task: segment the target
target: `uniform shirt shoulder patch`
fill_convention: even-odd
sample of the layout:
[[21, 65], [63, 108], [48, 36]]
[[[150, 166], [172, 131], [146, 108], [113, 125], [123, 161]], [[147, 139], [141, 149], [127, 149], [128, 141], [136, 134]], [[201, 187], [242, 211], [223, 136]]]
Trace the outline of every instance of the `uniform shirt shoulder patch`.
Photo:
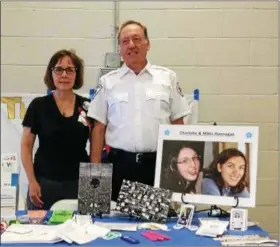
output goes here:
[[177, 82], [176, 87], [177, 91], [179, 94], [180, 95], [183, 97], [184, 97], [184, 95], [180, 86], [179, 82]]

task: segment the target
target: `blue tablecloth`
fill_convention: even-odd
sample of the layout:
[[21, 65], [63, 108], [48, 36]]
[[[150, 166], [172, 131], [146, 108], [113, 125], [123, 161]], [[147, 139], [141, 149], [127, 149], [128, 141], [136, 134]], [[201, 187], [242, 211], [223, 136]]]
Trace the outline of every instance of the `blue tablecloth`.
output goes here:
[[[168, 236], [172, 239], [171, 240], [163, 241], [151, 241], [140, 235], [140, 233], [146, 230], [139, 230], [135, 232], [122, 232], [122, 235], [131, 236], [139, 240], [141, 246], [221, 246], [220, 242], [208, 237], [203, 237], [195, 235], [195, 232], [190, 232], [192, 231], [186, 229], [176, 230], [172, 227], [176, 224], [176, 219], [169, 219], [167, 223], [170, 231], [156, 231]], [[99, 238], [85, 245], [87, 246], [129, 246], [132, 245], [124, 241], [119, 238], [111, 240], [106, 240]], [[259, 234], [269, 236], [267, 232], [263, 231], [260, 227], [256, 226], [252, 226], [254, 227], [249, 227], [247, 231], [243, 232], [239, 231], [227, 231], [226, 234], [239, 235], [244, 235]], [[138, 222], [132, 219], [131, 221], [128, 217], [107, 217], [109, 216], [101, 218], [94, 218], [95, 221], [109, 222], [128, 223], [133, 223]], [[0, 244], [3, 246], [52, 246], [56, 245], [63, 246], [70, 246], [65, 242], [61, 242], [54, 244]], [[205, 217], [207, 214], [195, 214], [193, 220], [192, 225], [199, 225], [198, 217]], [[19, 211], [16, 215], [21, 215], [26, 214], [26, 211]], [[52, 212], [48, 212], [48, 216], [50, 216]]]

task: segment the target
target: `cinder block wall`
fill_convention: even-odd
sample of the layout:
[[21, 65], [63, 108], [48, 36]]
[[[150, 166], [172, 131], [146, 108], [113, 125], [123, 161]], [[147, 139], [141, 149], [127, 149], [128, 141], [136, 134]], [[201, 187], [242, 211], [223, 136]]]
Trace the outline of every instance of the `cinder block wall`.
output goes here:
[[[200, 88], [201, 96], [199, 109], [201, 122], [211, 122], [216, 121], [220, 124], [233, 125], [260, 125], [260, 145], [257, 190], [257, 207], [249, 210], [249, 217], [260, 222], [262, 227], [278, 238], [278, 137], [278, 85], [277, 81], [278, 71], [278, 3], [265, 1], [208, 2], [170, 1], [120, 1], [117, 18], [120, 23], [128, 19], [138, 20], [147, 25], [151, 40], [151, 49], [149, 57], [152, 63], [170, 67], [177, 72], [184, 92], [190, 94], [196, 88]], [[1, 2], [1, 80], [2, 92], [47, 92], [42, 78], [49, 58], [57, 50], [63, 48], [74, 48], [85, 60], [86, 68], [84, 92], [96, 85], [100, 68], [104, 65], [105, 53], [115, 51], [114, 30], [114, 2], [106, 1], [82, 2], [12, 2]]]

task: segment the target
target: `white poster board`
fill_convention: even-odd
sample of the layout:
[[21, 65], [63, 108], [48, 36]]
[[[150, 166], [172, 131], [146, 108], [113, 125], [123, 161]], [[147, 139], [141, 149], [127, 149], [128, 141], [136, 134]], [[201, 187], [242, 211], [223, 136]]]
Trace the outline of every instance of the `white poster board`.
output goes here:
[[[238, 205], [242, 207], [255, 207], [256, 199], [257, 166], [258, 158], [258, 142], [259, 128], [255, 126], [231, 126], [185, 125], [160, 125], [159, 134], [157, 155], [155, 181], [155, 187], [160, 187], [174, 191], [172, 200], [180, 203], [182, 194], [184, 201], [191, 203], [197, 203], [215, 205], [236, 206], [238, 197]], [[214, 159], [207, 164], [203, 164], [206, 144], [204, 143], [211, 143]]]
[[[34, 98], [39, 96], [43, 96], [43, 94], [36, 94], [11, 93], [7, 94], [1, 94], [1, 154], [8, 153], [13, 153], [17, 154], [19, 178], [18, 185], [19, 183], [18, 204], [18, 209], [24, 209], [25, 201], [27, 193], [28, 186], [27, 179], [25, 172], [22, 166], [20, 154], [20, 148], [22, 133], [22, 126], [21, 124], [27, 108], [29, 104]], [[35, 142], [33, 155], [37, 149], [38, 145], [38, 139]]]

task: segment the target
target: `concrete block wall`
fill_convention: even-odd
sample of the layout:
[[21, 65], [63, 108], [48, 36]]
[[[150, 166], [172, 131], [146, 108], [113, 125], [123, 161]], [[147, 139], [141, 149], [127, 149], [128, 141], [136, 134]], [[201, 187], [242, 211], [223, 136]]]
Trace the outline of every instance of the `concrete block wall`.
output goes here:
[[[278, 237], [279, 202], [278, 177], [279, 148], [278, 141], [279, 121], [278, 96], [278, 5], [277, 1], [204, 1], [119, 1], [119, 23], [129, 19], [139, 20], [147, 25], [151, 41], [151, 49], [149, 57], [152, 63], [169, 67], [176, 71], [184, 92], [190, 94], [196, 88], [200, 88], [201, 96], [199, 107], [201, 122], [207, 123], [215, 121], [219, 124], [232, 125], [260, 125], [260, 138], [258, 180], [257, 185], [257, 207], [249, 210], [249, 216], [260, 223], [263, 228], [271, 233], [274, 237]], [[106, 52], [113, 52], [115, 48], [114, 33], [114, 2], [109, 1], [67, 2], [17, 2], [1, 1], [1, 72], [2, 92], [17, 92], [42, 93], [46, 91], [43, 81], [43, 75], [50, 56], [56, 51], [63, 48], [73, 48], [84, 58], [86, 66], [84, 93], [96, 85], [100, 68], [104, 66], [104, 60]]]

